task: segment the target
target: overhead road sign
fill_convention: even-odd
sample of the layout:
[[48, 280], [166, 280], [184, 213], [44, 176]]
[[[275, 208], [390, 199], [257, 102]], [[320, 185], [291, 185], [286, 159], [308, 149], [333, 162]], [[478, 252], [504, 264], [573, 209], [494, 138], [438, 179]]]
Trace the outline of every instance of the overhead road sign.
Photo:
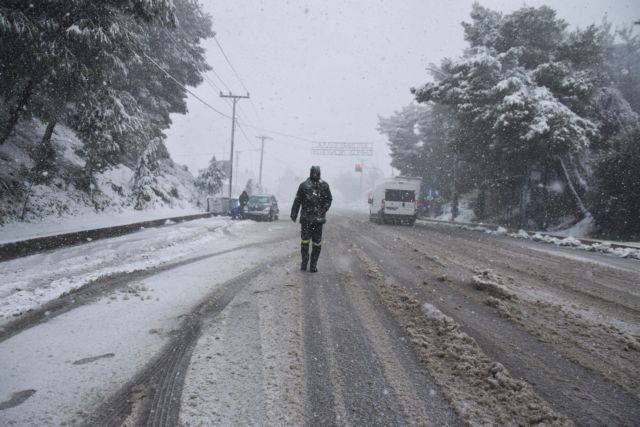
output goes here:
[[337, 156], [354, 156], [358, 157], [373, 156], [373, 142], [312, 142], [312, 155]]

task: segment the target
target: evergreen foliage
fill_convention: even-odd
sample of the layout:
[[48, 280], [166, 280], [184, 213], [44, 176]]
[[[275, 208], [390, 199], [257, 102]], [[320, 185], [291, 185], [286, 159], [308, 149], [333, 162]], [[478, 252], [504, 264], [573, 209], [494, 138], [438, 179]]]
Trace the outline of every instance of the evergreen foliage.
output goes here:
[[214, 195], [220, 192], [223, 186], [223, 181], [226, 177], [223, 168], [223, 162], [216, 160], [214, 155], [209, 163], [208, 167], [200, 171], [195, 183], [199, 190], [206, 196]]
[[158, 139], [153, 139], [146, 147], [139, 159], [135, 170], [133, 188], [133, 193], [135, 200], [135, 209], [140, 210], [146, 207], [153, 200], [154, 196], [157, 192], [154, 185], [158, 182], [155, 177], [158, 166], [158, 153], [161, 141]]
[[[546, 227], [568, 214], [578, 217], [588, 215], [591, 208], [598, 209], [598, 223], [604, 229], [616, 229], [605, 224], [617, 221], [602, 214], [620, 206], [622, 217], [633, 205], [629, 200], [635, 200], [630, 186], [617, 188], [618, 193], [611, 193], [613, 178], [603, 172], [615, 162], [628, 167], [634, 166], [636, 153], [631, 142], [624, 144], [616, 139], [622, 135], [637, 135], [640, 85], [640, 39], [629, 29], [614, 34], [607, 23], [569, 31], [567, 24], [549, 7], [524, 7], [505, 16], [475, 3], [471, 12], [471, 21], [462, 25], [469, 48], [459, 58], [445, 58], [440, 65], [430, 67], [434, 81], [412, 90], [419, 105], [409, 105], [389, 118], [379, 118], [379, 131], [388, 137], [393, 166], [405, 174], [421, 176], [427, 185], [455, 203], [458, 193], [478, 189], [478, 213], [483, 217], [525, 227]], [[602, 192], [597, 205], [583, 203], [587, 193], [593, 194], [593, 185]], [[563, 181], [566, 191], [558, 193], [558, 183]], [[595, 167], [597, 185], [590, 182]], [[625, 162], [619, 155], [626, 152]]]
[[604, 234], [615, 237], [628, 238], [640, 238], [640, 130], [636, 130], [626, 134], [620, 135], [612, 140], [611, 144], [595, 167], [594, 176], [594, 187], [592, 193], [592, 199], [594, 220]]
[[[208, 69], [200, 41], [212, 35], [210, 18], [202, 12], [197, 0], [92, 0], [32, 2], [9, 0], [0, 4], [0, 145], [10, 136], [18, 120], [36, 117], [52, 129], [59, 122], [74, 130], [84, 143], [76, 152], [85, 161], [86, 191], [92, 193], [95, 174], [118, 164], [146, 166], [135, 170], [142, 172], [155, 164], [145, 159], [151, 152], [163, 151], [164, 130], [170, 126], [172, 113], [186, 113], [186, 91], [183, 86], [199, 84], [202, 80], [201, 74]], [[173, 75], [179, 83], [169, 78], [152, 61]], [[52, 132], [47, 132], [42, 141], [46, 149]], [[134, 181], [144, 183], [146, 178], [140, 175]]]

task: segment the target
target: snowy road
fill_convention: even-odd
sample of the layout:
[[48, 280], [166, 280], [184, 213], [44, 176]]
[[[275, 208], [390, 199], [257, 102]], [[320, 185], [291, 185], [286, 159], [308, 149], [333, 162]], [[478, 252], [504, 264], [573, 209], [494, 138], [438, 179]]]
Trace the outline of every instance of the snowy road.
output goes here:
[[546, 245], [436, 225], [416, 227], [380, 226], [358, 213], [335, 212], [326, 227], [318, 275], [298, 271], [298, 225], [282, 220], [275, 223], [233, 222], [213, 218], [175, 225], [0, 263], [0, 405], [0, 425], [434, 425], [637, 425], [640, 407], [640, 261], [556, 249]]

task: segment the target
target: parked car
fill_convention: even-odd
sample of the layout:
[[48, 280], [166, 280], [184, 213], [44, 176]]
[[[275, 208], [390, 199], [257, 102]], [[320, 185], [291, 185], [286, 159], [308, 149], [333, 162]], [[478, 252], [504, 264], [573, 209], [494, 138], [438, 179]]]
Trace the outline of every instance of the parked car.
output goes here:
[[251, 195], [246, 207], [245, 217], [257, 220], [267, 220], [271, 221], [278, 220], [279, 209], [275, 195], [266, 194], [264, 195]]

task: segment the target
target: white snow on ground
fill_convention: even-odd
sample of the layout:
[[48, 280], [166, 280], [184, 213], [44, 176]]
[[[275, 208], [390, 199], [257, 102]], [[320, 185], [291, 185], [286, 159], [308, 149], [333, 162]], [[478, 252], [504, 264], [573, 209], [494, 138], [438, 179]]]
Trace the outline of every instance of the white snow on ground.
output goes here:
[[[205, 295], [227, 280], [275, 256], [283, 256], [295, 249], [295, 241], [262, 247], [254, 247], [210, 258], [156, 274], [95, 302], [72, 310], [0, 343], [0, 402], [9, 400], [15, 392], [34, 389], [36, 393], [20, 405], [0, 412], [0, 425], [59, 425], [75, 421], [81, 423], [84, 415], [119, 386], [132, 378], [162, 346], [179, 323], [180, 317], [190, 312]], [[48, 300], [63, 289], [79, 286], [89, 278], [117, 271], [138, 269], [158, 265], [165, 261], [214, 252], [292, 234], [283, 224], [270, 224], [212, 219], [207, 219], [158, 228], [2, 263], [0, 273], [9, 279], [2, 283], [0, 302], [5, 313], [13, 311], [9, 304], [38, 305]], [[16, 282], [22, 275], [21, 284], [36, 300], [17, 297]], [[46, 287], [51, 286], [50, 276], [58, 277], [55, 293]], [[97, 359], [86, 363], [73, 364], [92, 357]]]
[[[252, 425], [292, 426], [304, 425], [304, 396], [301, 392], [305, 387], [303, 351], [304, 317], [302, 311], [302, 289], [299, 284], [299, 274], [290, 274], [289, 268], [281, 265], [268, 268], [246, 288], [238, 294], [219, 316], [203, 325], [202, 333], [193, 351], [183, 390], [179, 426]], [[295, 270], [297, 266], [297, 253], [288, 261]]]
[[92, 214], [67, 217], [48, 217], [46, 222], [36, 223], [13, 223], [0, 227], [0, 244], [34, 238], [100, 228], [116, 226], [164, 218], [199, 214], [204, 212], [195, 208], [173, 208], [165, 207], [151, 210], [137, 211], [132, 209], [119, 213], [111, 213], [107, 215], [100, 215]]
[[[333, 204], [332, 209], [344, 211], [349, 212], [355, 212], [365, 214], [369, 214], [369, 205], [364, 201], [360, 201], [344, 203]], [[331, 211], [327, 214], [331, 216]]]
[[[85, 189], [86, 183], [83, 170], [86, 163], [76, 154], [83, 144], [72, 130], [60, 124], [56, 128], [52, 137], [52, 144], [57, 153], [50, 182], [30, 186], [24, 173], [35, 165], [30, 153], [41, 140], [45, 125], [37, 119], [20, 122], [13, 136], [0, 146], [0, 181], [3, 190], [0, 194], [0, 242], [7, 240], [6, 233], [17, 232], [17, 238], [24, 238], [24, 233], [47, 234], [75, 230], [75, 223], [95, 220], [102, 226], [109, 225], [109, 215], [129, 215], [127, 211], [133, 211], [137, 198], [133, 190], [135, 171], [121, 164], [94, 175], [95, 185], [91, 194]], [[201, 195], [195, 187], [194, 178], [186, 168], [176, 164], [170, 158], [160, 158], [153, 176], [151, 198], [144, 206], [144, 210], [175, 208], [179, 210], [191, 211]], [[58, 224], [58, 228], [50, 231], [45, 223]]]
[[[253, 222], [245, 221], [234, 222], [227, 218], [209, 218], [142, 230], [138, 232], [114, 238], [98, 240], [93, 242], [38, 254], [0, 263], [0, 276], [4, 278], [0, 284], [0, 326], [27, 310], [37, 307], [65, 293], [106, 275], [147, 269], [181, 258], [219, 251], [239, 244], [233, 240], [225, 239], [224, 231], [235, 233], [252, 226]], [[259, 225], [266, 231], [264, 224]]]
[[598, 252], [612, 254], [624, 258], [631, 258], [640, 260], [640, 249], [630, 248], [618, 248], [612, 247], [612, 242], [598, 242], [591, 245], [582, 244], [579, 240], [571, 236], [562, 239], [539, 233], [530, 234], [525, 231], [521, 230], [516, 234], [510, 234], [510, 236], [518, 238], [530, 239], [530, 240], [554, 244], [558, 246], [562, 246], [585, 250], [594, 252]]
[[[495, 231], [481, 225], [474, 226], [453, 224], [448, 222], [439, 222], [440, 225], [456, 227], [469, 230], [484, 232], [488, 234], [501, 235], [507, 235], [513, 238], [521, 239], [553, 244], [557, 246], [615, 255], [622, 258], [640, 259], [640, 242], [619, 242], [599, 241], [591, 245], [582, 244], [580, 240], [572, 236], [569, 236], [561, 238], [555, 237], [539, 232], [530, 233], [524, 230], [520, 230], [516, 233], [509, 233], [504, 227], [498, 227]], [[616, 248], [612, 246], [616, 244], [634, 246], [630, 248]], [[424, 224], [434, 224], [434, 222], [420, 221]]]
[[592, 216], [587, 216], [577, 223], [571, 227], [563, 230], [554, 231], [553, 234], [563, 236], [570, 236], [578, 238], [587, 238], [593, 232], [594, 228], [594, 221]]
[[[470, 222], [474, 220], [476, 216], [473, 210], [472, 205], [472, 201], [475, 196], [473, 192], [466, 194], [460, 196], [458, 206], [458, 214], [453, 221], [456, 222]], [[436, 220], [447, 221], [452, 221], [452, 213], [451, 215], [452, 203], [447, 203], [443, 205], [443, 213], [439, 216], [435, 218]]]

